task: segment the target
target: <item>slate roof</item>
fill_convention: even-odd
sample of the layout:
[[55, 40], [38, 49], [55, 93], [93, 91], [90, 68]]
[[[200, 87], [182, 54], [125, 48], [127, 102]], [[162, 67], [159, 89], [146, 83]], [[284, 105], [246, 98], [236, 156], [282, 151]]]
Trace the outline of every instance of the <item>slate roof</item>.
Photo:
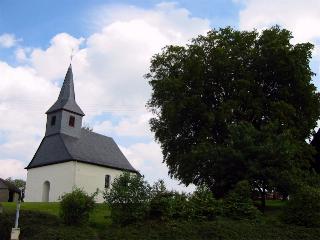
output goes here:
[[63, 83], [59, 96], [57, 100], [49, 109], [46, 113], [50, 113], [63, 109], [80, 115], [83, 116], [85, 115], [81, 109], [78, 105], [75, 100], [75, 96], [73, 78], [72, 66], [70, 64]]
[[32, 160], [26, 168], [27, 169], [70, 161], [77, 161], [111, 168], [133, 172], [137, 172], [132, 166], [123, 154], [113, 139], [81, 128], [81, 133], [80, 138], [76, 138], [60, 133], [44, 137], [39, 147]]

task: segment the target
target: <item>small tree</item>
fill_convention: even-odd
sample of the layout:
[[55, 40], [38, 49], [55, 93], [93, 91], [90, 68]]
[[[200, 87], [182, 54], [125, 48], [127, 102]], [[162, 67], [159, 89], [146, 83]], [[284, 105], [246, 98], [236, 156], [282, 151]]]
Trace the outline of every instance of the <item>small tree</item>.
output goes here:
[[153, 219], [157, 219], [164, 220], [170, 217], [170, 212], [171, 208], [170, 204], [172, 200], [172, 193], [167, 190], [163, 180], [159, 180], [153, 184], [151, 192], [151, 196], [149, 213], [149, 217]]
[[320, 189], [306, 185], [301, 185], [295, 193], [291, 195], [286, 207], [284, 209], [283, 215], [283, 219], [288, 223], [310, 227], [320, 227]]
[[121, 175], [113, 181], [111, 189], [106, 189], [104, 194], [104, 198], [106, 202], [111, 208], [111, 217], [114, 223], [127, 224], [137, 221], [141, 220], [145, 217], [148, 210], [149, 201], [151, 186], [145, 181], [143, 176], [136, 174], [131, 174], [127, 172]]
[[251, 198], [251, 191], [249, 183], [246, 181], [242, 181], [238, 183], [237, 184], [233, 190], [231, 190], [227, 197], [224, 201], [223, 214], [228, 217], [230, 217], [236, 219], [254, 219], [256, 218], [261, 214], [253, 204], [253, 202]]
[[74, 225], [87, 223], [89, 219], [89, 215], [93, 210], [95, 206], [95, 201], [94, 199], [97, 194], [97, 192], [96, 192], [91, 195], [89, 195], [81, 189], [77, 188], [75, 188], [71, 193], [67, 193], [61, 196], [60, 199], [61, 199], [60, 206], [60, 216], [64, 222], [68, 225]]
[[197, 187], [196, 191], [193, 192], [189, 199], [190, 205], [190, 209], [192, 213], [192, 217], [195, 218], [206, 220], [212, 220], [217, 217], [216, 216], [221, 214], [222, 209], [220, 204], [221, 202], [215, 199], [212, 193], [205, 185], [200, 185], [202, 186]]

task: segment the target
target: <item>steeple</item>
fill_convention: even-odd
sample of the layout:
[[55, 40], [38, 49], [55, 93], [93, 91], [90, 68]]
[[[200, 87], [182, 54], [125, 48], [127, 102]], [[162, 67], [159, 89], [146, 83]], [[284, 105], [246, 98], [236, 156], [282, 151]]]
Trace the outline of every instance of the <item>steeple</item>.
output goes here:
[[46, 134], [44, 135], [49, 136], [55, 134], [60, 134], [60, 133], [74, 137], [79, 138], [81, 133], [82, 121], [82, 117], [85, 115], [78, 105], [75, 100], [75, 96], [73, 78], [72, 68], [71, 63], [67, 72], [59, 95], [57, 100], [50, 108], [46, 113], [47, 115]]
[[81, 109], [78, 105], [75, 100], [75, 96], [73, 78], [72, 66], [70, 64], [63, 83], [59, 96], [56, 102], [50, 108], [46, 113], [47, 114], [58, 111], [59, 110], [65, 110], [83, 116], [85, 115]]

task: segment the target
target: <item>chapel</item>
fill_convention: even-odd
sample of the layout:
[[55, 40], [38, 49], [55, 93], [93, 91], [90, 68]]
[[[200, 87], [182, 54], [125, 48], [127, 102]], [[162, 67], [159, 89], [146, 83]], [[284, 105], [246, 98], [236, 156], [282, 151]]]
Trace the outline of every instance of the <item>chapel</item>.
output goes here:
[[57, 100], [49, 109], [46, 113], [47, 119], [45, 135], [31, 161], [26, 168], [27, 170], [27, 177], [25, 193], [25, 202], [57, 202], [62, 194], [71, 192], [74, 187], [80, 188], [90, 194], [99, 189], [99, 193], [96, 199], [98, 203], [104, 201], [102, 192], [106, 188], [110, 188], [114, 178], [120, 175], [124, 171], [138, 174], [138, 171], [134, 169], [112, 138], [94, 132], [82, 127], [82, 119], [85, 115], [75, 100], [75, 94], [72, 67], [70, 63], [59, 95]]

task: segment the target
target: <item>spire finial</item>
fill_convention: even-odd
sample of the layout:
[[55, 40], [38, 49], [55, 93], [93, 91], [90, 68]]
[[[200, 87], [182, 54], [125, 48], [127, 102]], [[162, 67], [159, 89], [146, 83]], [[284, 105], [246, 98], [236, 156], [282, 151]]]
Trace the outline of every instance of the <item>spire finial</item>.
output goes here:
[[71, 66], [72, 62], [74, 55], [74, 48], [71, 49], [70, 60], [70, 64]]

